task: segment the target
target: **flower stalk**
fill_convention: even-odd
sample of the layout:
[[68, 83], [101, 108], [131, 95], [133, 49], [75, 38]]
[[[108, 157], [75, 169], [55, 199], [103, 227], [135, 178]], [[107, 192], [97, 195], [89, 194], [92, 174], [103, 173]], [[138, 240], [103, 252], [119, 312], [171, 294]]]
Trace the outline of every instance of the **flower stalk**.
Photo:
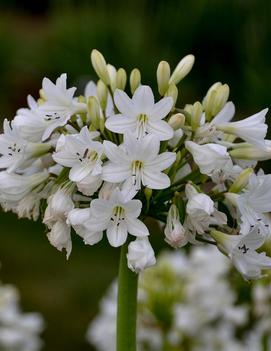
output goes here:
[[136, 351], [136, 330], [137, 308], [137, 295], [138, 279], [138, 275], [130, 270], [127, 265], [127, 259], [128, 243], [125, 243], [121, 248], [120, 260], [119, 264], [118, 287], [118, 296], [117, 319], [117, 351]]

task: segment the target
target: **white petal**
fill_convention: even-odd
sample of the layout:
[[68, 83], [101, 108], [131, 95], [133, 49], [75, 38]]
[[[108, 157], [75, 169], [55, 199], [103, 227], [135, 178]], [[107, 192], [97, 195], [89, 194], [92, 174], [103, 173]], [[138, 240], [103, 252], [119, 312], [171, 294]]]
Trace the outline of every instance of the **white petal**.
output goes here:
[[104, 141], [103, 146], [104, 144], [104, 150], [106, 155], [109, 160], [117, 164], [121, 164], [128, 160], [127, 156], [123, 149], [119, 147], [113, 143], [109, 141]]
[[136, 117], [137, 113], [134, 103], [128, 96], [124, 91], [117, 89], [116, 90], [114, 94], [114, 98], [115, 104], [118, 109], [122, 114], [127, 116], [130, 117]]
[[153, 134], [157, 136], [161, 141], [166, 140], [168, 140], [172, 138], [174, 134], [174, 132], [172, 128], [167, 122], [160, 120], [158, 120], [154, 121], [150, 119], [148, 122], [148, 131]]
[[163, 119], [171, 110], [173, 105], [173, 101], [172, 97], [165, 97], [155, 104], [153, 108], [150, 113], [150, 116], [159, 119]]
[[82, 164], [78, 164], [74, 166], [70, 169], [69, 176], [70, 180], [74, 181], [75, 182], [79, 182], [81, 181], [90, 174], [91, 170], [87, 165]]
[[125, 223], [121, 222], [118, 226], [115, 224], [110, 225], [107, 230], [106, 232], [108, 240], [111, 246], [116, 247], [118, 247], [124, 244], [127, 238], [128, 233], [127, 232], [127, 228]]
[[129, 217], [131, 216], [126, 216], [126, 220], [128, 232], [133, 235], [141, 237], [142, 236], [148, 236], [149, 234], [149, 233], [148, 229], [144, 223], [139, 220], [135, 218]]
[[129, 202], [125, 203], [125, 211], [129, 216], [130, 217], [136, 218], [140, 215], [142, 207], [142, 204], [140, 200], [134, 199], [136, 200], [127, 201]]
[[154, 98], [152, 90], [149, 86], [143, 85], [142, 85], [138, 87], [134, 93], [132, 100], [137, 109], [139, 113], [144, 113], [148, 115], [150, 113], [154, 106]]
[[233, 117], [235, 113], [235, 107], [233, 103], [231, 102], [227, 102], [220, 112], [218, 113], [212, 121], [211, 123], [215, 125], [215, 124], [226, 123], [230, 121]]
[[165, 174], [161, 172], [156, 172], [154, 173], [148, 170], [144, 171], [142, 175], [142, 181], [143, 185], [151, 189], [164, 189], [169, 187], [170, 185], [170, 181], [169, 177]]
[[173, 152], [164, 152], [156, 157], [153, 161], [146, 163], [147, 168], [154, 168], [161, 171], [169, 167], [175, 162], [176, 158], [176, 154]]
[[108, 118], [105, 123], [105, 127], [109, 130], [114, 132], [117, 133], [123, 134], [124, 133], [128, 130], [134, 130], [136, 127], [136, 119], [128, 117], [121, 115], [115, 115]]
[[102, 179], [109, 182], [116, 183], [121, 182], [128, 178], [131, 174], [131, 170], [129, 166], [127, 165], [118, 165], [111, 163], [109, 163], [103, 167]]

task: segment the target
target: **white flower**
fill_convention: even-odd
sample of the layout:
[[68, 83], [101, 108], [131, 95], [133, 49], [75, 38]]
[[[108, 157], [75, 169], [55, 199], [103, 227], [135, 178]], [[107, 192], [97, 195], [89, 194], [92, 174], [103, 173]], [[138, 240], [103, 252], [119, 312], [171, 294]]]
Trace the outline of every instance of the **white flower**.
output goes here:
[[211, 176], [215, 170], [222, 170], [229, 165], [232, 166], [232, 162], [226, 147], [212, 143], [207, 144], [203, 145], [199, 145], [191, 141], [186, 141], [185, 144], [186, 149], [191, 153], [195, 162], [199, 167], [201, 173]]
[[97, 232], [101, 232], [105, 230], [109, 243], [114, 247], [121, 246], [126, 240], [128, 232], [135, 236], [146, 236], [150, 234], [144, 223], [137, 219], [141, 213], [142, 204], [140, 200], [130, 200], [130, 198], [125, 198], [122, 192], [117, 188], [112, 193], [108, 200], [102, 199], [93, 199], [90, 206], [91, 212], [91, 219], [84, 224], [89, 229], [89, 236], [92, 232], [97, 237]]
[[66, 254], [67, 260], [69, 257], [72, 249], [72, 245], [70, 231], [70, 227], [66, 222], [65, 220], [58, 220], [52, 225], [51, 229], [47, 234], [48, 239], [50, 243], [60, 251], [62, 251], [62, 249], [66, 249]]
[[264, 146], [264, 139], [266, 135], [267, 131], [267, 126], [265, 123], [265, 116], [269, 110], [267, 108], [241, 121], [220, 124], [218, 120], [216, 122], [216, 128], [226, 133], [233, 134], [246, 141], [257, 146]]
[[161, 120], [168, 115], [173, 105], [173, 99], [170, 97], [163, 98], [157, 103], [154, 102], [154, 97], [151, 88], [143, 85], [138, 87], [135, 92], [131, 100], [126, 93], [117, 89], [114, 94], [114, 98], [115, 104], [120, 112], [121, 113], [108, 118], [105, 124], [106, 128], [114, 132], [124, 134], [128, 131], [135, 132], [137, 138], [141, 138], [147, 134], [155, 134], [159, 140], [170, 140], [173, 136], [173, 130], [168, 123]]
[[138, 273], [151, 266], [155, 265], [156, 261], [154, 252], [152, 247], [147, 237], [140, 237], [130, 243], [128, 247], [127, 259], [128, 261], [128, 267], [133, 271], [137, 273]]
[[24, 140], [20, 134], [18, 127], [11, 121], [11, 126], [9, 121], [5, 119], [4, 122], [4, 133], [0, 135], [0, 168], [6, 168], [8, 173], [10, 173], [20, 168], [28, 166], [34, 158], [46, 153], [50, 149], [50, 145], [46, 144], [42, 144], [32, 143]]
[[[69, 177], [71, 181], [78, 182], [83, 181], [86, 177], [90, 176], [94, 177], [102, 173], [102, 164], [101, 157], [103, 153], [103, 146], [100, 142], [91, 140], [100, 134], [97, 132], [89, 132], [87, 126], [81, 129], [79, 134], [64, 136], [59, 139], [57, 146], [56, 151], [53, 155], [53, 159], [58, 163], [66, 167], [71, 168], [69, 173]], [[95, 181], [96, 177], [92, 180]]]
[[141, 186], [141, 182], [145, 186], [152, 189], [163, 189], [170, 186], [170, 180], [168, 176], [161, 172], [172, 165], [176, 158], [176, 154], [171, 152], [165, 152], [159, 155], [159, 142], [156, 137], [149, 135], [145, 137], [141, 140], [137, 140], [135, 136], [128, 134], [124, 138], [124, 144], [120, 146], [117, 146], [111, 142], [107, 141], [104, 142], [105, 153], [110, 162], [103, 167], [103, 179], [110, 182], [116, 183], [125, 181], [126, 185], [129, 187], [133, 186], [136, 190], [140, 190]]
[[71, 198], [70, 193], [72, 188], [63, 189], [59, 189], [52, 195], [48, 199], [48, 205], [45, 212], [43, 222], [48, 226], [50, 230], [47, 234], [48, 239], [50, 243], [54, 246], [60, 251], [64, 248], [67, 253], [67, 260], [72, 250], [72, 245], [70, 231], [70, 226], [66, 220], [69, 213], [74, 207], [74, 204]]
[[271, 175], [258, 175], [252, 174], [249, 178], [247, 189], [241, 194], [237, 197], [236, 201], [237, 205], [242, 217], [242, 221], [247, 221], [250, 225], [254, 225], [257, 220], [262, 217], [262, 215], [271, 211]]
[[225, 214], [219, 211], [215, 208], [214, 203], [211, 198], [207, 195], [202, 193], [198, 193], [195, 188], [191, 185], [187, 183], [185, 190], [188, 201], [186, 207], [187, 216], [185, 224], [191, 231], [195, 231], [199, 234], [204, 234], [205, 231], [207, 231], [210, 225], [227, 224], [227, 218]]
[[[97, 98], [98, 98], [97, 91], [97, 86], [93, 81], [89, 81], [86, 86], [85, 89], [84, 94], [86, 98], [91, 97], [89, 96], [94, 96]], [[112, 116], [114, 113], [114, 106], [112, 98], [110, 94], [109, 95], [108, 93], [107, 98], [105, 113], [106, 117]]]
[[217, 241], [219, 249], [223, 252], [228, 255], [239, 272], [247, 279], [257, 279], [261, 277], [261, 270], [264, 269], [271, 268], [271, 258], [267, 257], [265, 253], [258, 253], [256, 250], [262, 246], [265, 240], [265, 235], [262, 235], [258, 226], [254, 226], [248, 234], [244, 235], [230, 235], [222, 233], [223, 232], [213, 231], [209, 234]]
[[170, 208], [168, 213], [166, 226], [164, 230], [165, 236], [165, 241], [170, 245], [175, 248], [181, 247], [187, 244], [188, 240], [185, 229], [182, 224], [181, 225], [178, 209], [173, 203]]
[[44, 182], [48, 177], [48, 172], [41, 172], [30, 175], [26, 175], [10, 174], [3, 170], [0, 174], [0, 200], [13, 201], [18, 201], [25, 197], [27, 194], [40, 184]]
[[66, 74], [62, 74], [56, 81], [56, 84], [52, 83], [48, 78], [44, 78], [42, 84], [43, 93], [46, 97], [46, 101], [38, 107], [33, 98], [29, 98], [28, 101], [30, 109], [19, 109], [15, 118], [15, 123], [19, 128], [23, 136], [27, 138], [31, 141], [39, 141], [40, 139], [43, 141], [49, 138], [52, 133], [56, 128], [64, 126], [68, 121], [72, 115], [79, 112], [86, 111], [86, 104], [76, 102], [73, 96], [76, 88], [66, 88], [66, 82], [67, 78]]

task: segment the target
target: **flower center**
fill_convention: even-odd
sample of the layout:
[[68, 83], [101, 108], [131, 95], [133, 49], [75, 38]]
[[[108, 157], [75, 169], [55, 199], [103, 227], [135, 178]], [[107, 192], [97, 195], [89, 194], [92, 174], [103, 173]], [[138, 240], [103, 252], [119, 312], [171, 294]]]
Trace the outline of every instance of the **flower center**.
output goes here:
[[8, 153], [9, 156], [13, 156], [16, 153], [20, 153], [22, 150], [21, 146], [16, 144], [16, 143], [13, 144], [8, 147], [9, 152]]
[[44, 121], [48, 122], [57, 120], [61, 118], [61, 117], [58, 113], [54, 112], [53, 114], [46, 114], [44, 118]]
[[148, 134], [147, 130], [148, 116], [145, 114], [139, 114], [137, 118], [138, 124], [137, 122], [136, 132], [138, 139], [142, 138], [144, 135]]
[[136, 160], [132, 162], [132, 173], [133, 185], [135, 186], [136, 190], [140, 190], [141, 187], [142, 171], [144, 167], [143, 162], [138, 160]]
[[119, 226], [121, 222], [125, 220], [125, 210], [124, 208], [120, 206], [115, 206], [112, 212], [111, 220], [115, 226], [116, 224], [117, 228]]
[[77, 155], [80, 162], [83, 162], [85, 160], [89, 162], [89, 163], [96, 162], [98, 158], [98, 155], [96, 151], [91, 149], [86, 148], [83, 154], [83, 155], [78, 152], [76, 152], [76, 156]]

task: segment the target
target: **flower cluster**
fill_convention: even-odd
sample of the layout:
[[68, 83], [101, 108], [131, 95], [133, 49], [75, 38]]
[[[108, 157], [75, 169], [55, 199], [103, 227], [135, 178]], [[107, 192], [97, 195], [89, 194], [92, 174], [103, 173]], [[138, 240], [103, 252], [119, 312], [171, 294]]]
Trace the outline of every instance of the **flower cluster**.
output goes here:
[[91, 81], [86, 86], [84, 95], [75, 96], [75, 88], [67, 88], [67, 77], [64, 73], [54, 83], [44, 77], [38, 101], [28, 96], [28, 108], [20, 108], [11, 122], [4, 120], [4, 133], [0, 135], [0, 202], [4, 210], [11, 210], [20, 216], [36, 219], [40, 216], [48, 228], [48, 240], [59, 250], [65, 249], [68, 257], [72, 249], [71, 228], [90, 246], [100, 241], [105, 233], [109, 243], [114, 247], [122, 246], [127, 240], [129, 234], [136, 238], [129, 245], [127, 256], [129, 269], [138, 272], [155, 263], [155, 255], [149, 240], [149, 231], [143, 221], [149, 216], [165, 224], [165, 241], [177, 249], [189, 243], [195, 244], [204, 242], [214, 244], [231, 259], [233, 263], [246, 279], [260, 278], [262, 269], [271, 268], [271, 258], [260, 252], [270, 237], [268, 213], [271, 209], [271, 177], [257, 168], [257, 161], [271, 159], [271, 142], [265, 139], [267, 128], [265, 121], [266, 109], [240, 121], [231, 122], [235, 112], [234, 104], [228, 100], [229, 86], [218, 82], [212, 85], [203, 99], [192, 104], [178, 106], [178, 84], [190, 71], [194, 62], [194, 55], [189, 55], [183, 58], [172, 73], [166, 60], [160, 62], [157, 69], [157, 81], [160, 98], [155, 100], [151, 87], [141, 84], [141, 75], [138, 69], [132, 70], [129, 78], [131, 97], [126, 94], [127, 75], [125, 70], [106, 63], [104, 56], [94, 49], [91, 55], [92, 64], [99, 78], [97, 84]]
[[0, 286], [0, 349], [4, 351], [37, 351], [41, 349], [42, 345], [39, 335], [43, 329], [43, 318], [37, 313], [22, 313], [19, 304], [19, 295], [16, 288], [10, 285], [1, 285]]
[[[159, 256], [156, 266], [144, 272], [139, 279], [138, 312], [137, 325], [138, 329], [137, 346], [139, 351], [152, 351], [164, 349], [170, 351], [180, 350], [195, 351], [258, 351], [269, 350], [271, 346], [270, 330], [271, 326], [270, 310], [271, 294], [271, 285], [270, 278], [256, 282], [248, 287], [238, 275], [233, 274], [228, 260], [213, 247], [194, 247], [188, 255], [183, 252], [164, 252]], [[117, 310], [117, 286], [114, 281], [101, 303], [99, 315], [92, 321], [87, 332], [87, 340], [100, 351], [115, 351], [114, 341], [116, 330], [115, 322]]]

